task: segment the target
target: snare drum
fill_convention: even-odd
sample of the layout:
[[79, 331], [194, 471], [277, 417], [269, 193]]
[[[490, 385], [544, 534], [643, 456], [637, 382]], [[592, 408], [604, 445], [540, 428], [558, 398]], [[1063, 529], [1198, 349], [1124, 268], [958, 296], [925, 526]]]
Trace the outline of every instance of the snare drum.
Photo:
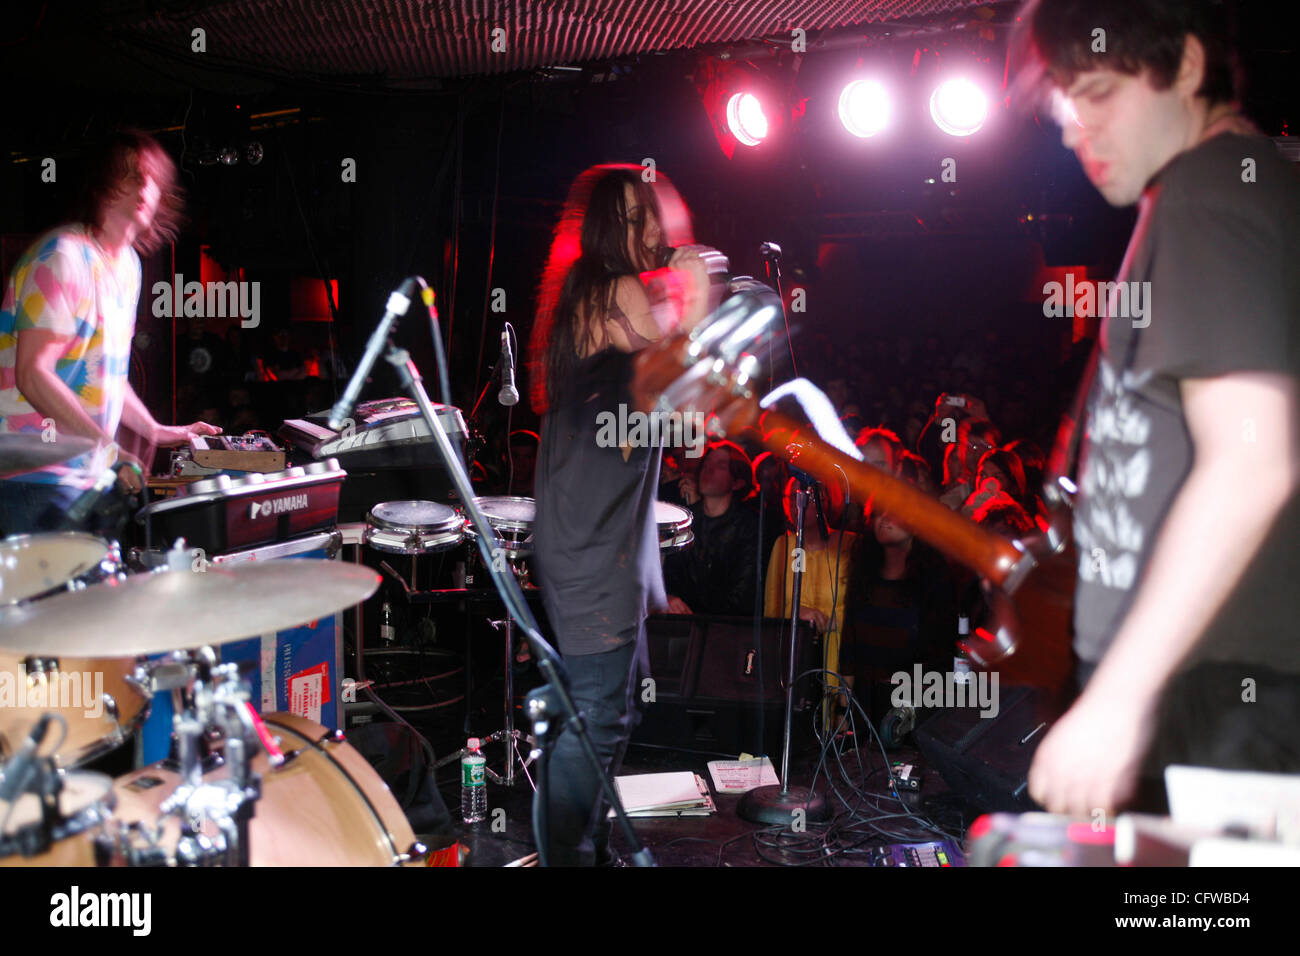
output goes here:
[[[261, 775], [261, 797], [256, 801], [250, 828], [250, 859], [252, 866], [391, 866], [405, 864], [416, 840], [405, 813], [377, 773], [359, 752], [318, 723], [291, 714], [264, 714], [263, 721], [289, 760], [278, 769], [271, 769], [264, 751], [253, 760], [253, 771]], [[160, 763], [118, 778], [113, 787], [118, 805], [112, 819], [123, 824], [142, 822], [151, 828], [158, 825], [160, 804], [181, 784], [178, 774]], [[180, 833], [175, 815], [165, 818], [159, 844], [173, 848]], [[211, 836], [217, 832], [206, 822], [202, 830]], [[212, 771], [213, 777], [227, 773], [224, 768]]]
[[655, 501], [655, 517], [659, 532], [661, 555], [681, 550], [691, 545], [695, 539], [691, 528], [693, 519], [692, 514], [688, 509], [668, 502]]
[[463, 521], [453, 508], [430, 501], [407, 500], [382, 503], [371, 509], [367, 517], [367, 527], [363, 537], [364, 543], [373, 549], [390, 554], [405, 555], [420, 555], [443, 551], [459, 546], [464, 538]]

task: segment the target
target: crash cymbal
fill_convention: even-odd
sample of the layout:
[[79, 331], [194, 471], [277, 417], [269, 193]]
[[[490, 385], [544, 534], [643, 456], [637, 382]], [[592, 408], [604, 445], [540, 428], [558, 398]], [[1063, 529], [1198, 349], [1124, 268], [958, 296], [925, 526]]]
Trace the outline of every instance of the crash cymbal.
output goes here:
[[211, 566], [205, 571], [166, 571], [107, 581], [83, 589], [0, 612], [0, 650], [40, 657], [96, 657], [133, 656], [194, 648], [273, 632], [307, 623], [363, 601], [377, 589], [381, 578], [371, 569], [329, 560], [291, 559], [223, 567]]
[[92, 439], [76, 436], [59, 437], [56, 441], [45, 441], [43, 435], [35, 433], [0, 434], [0, 479], [18, 475], [63, 462], [95, 450], [97, 443]]

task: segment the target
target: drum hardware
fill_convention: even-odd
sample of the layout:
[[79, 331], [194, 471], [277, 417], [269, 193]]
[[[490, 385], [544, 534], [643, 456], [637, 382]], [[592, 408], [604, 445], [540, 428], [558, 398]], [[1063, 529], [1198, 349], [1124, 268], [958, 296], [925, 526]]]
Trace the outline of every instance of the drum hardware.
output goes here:
[[[47, 853], [55, 843], [87, 831], [101, 823], [112, 803], [104, 804], [104, 797], [109, 791], [102, 784], [109, 779], [103, 774], [80, 772], [68, 775], [59, 769], [51, 756], [37, 756], [51, 722], [58, 721], [66, 738], [68, 724], [58, 712], [46, 712], [39, 717], [18, 752], [0, 770], [0, 859], [18, 856], [28, 858]], [[67, 782], [74, 783], [67, 793], [73, 799], [68, 807], [64, 798]], [[52, 751], [56, 753], [63, 743], [62, 738]]]
[[[261, 790], [261, 778], [250, 770], [252, 753], [261, 744], [248, 705], [248, 686], [239, 679], [237, 666], [231, 663], [210, 667], [200, 662], [192, 693], [194, 707], [174, 720], [175, 734], [179, 744], [181, 786], [160, 805], [161, 816], [177, 815], [182, 821], [182, 837], [177, 848], [178, 862], [187, 865], [249, 865], [248, 823]], [[224, 757], [231, 771], [228, 779], [204, 782], [201, 749], [206, 729], [215, 724], [222, 732]], [[204, 820], [212, 821], [216, 825], [219, 836], [211, 840], [199, 832]]]
[[7, 804], [0, 802], [0, 865], [28, 865], [35, 862], [64, 862], [60, 860], [32, 860], [57, 852], [60, 845], [101, 828], [110, 820], [115, 801], [111, 779], [105, 774], [81, 771], [68, 772], [57, 769], [51, 758], [40, 758], [36, 763], [36, 773], [23, 792]]
[[527, 767], [532, 761], [531, 753], [527, 760], [519, 751], [519, 742], [523, 735], [514, 725], [514, 641], [513, 622], [508, 616], [502, 620], [490, 620], [489, 624], [496, 630], [505, 630], [505, 724], [503, 729], [489, 734], [486, 739], [490, 741], [501, 741], [505, 743], [506, 758], [504, 779], [497, 780], [510, 788], [515, 785], [515, 773], [514, 766], [517, 759], [531, 787], [536, 791], [536, 786]]

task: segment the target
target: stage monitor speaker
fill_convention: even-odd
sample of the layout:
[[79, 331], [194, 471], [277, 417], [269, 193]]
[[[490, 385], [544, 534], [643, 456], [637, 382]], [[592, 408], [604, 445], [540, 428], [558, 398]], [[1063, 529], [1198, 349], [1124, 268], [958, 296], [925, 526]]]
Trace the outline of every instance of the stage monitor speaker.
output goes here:
[[[754, 619], [697, 615], [653, 615], [647, 621], [651, 673], [654, 679], [655, 700], [645, 702], [642, 721], [632, 740], [637, 743], [729, 754], [744, 752], [779, 753], [784, 717], [783, 678], [788, 660], [789, 622], [763, 618], [755, 641]], [[820, 683], [810, 677], [796, 683], [795, 730], [806, 737], [812, 721], [809, 712], [820, 698]], [[820, 644], [806, 624], [800, 627], [797, 675], [817, 666], [820, 659]]]
[[1001, 688], [996, 716], [983, 717], [979, 707], [945, 708], [926, 719], [922, 710], [922, 721], [915, 733], [917, 745], [932, 767], [938, 770], [951, 789], [984, 811], [1020, 812], [1038, 809], [1027, 793], [1027, 774], [1037, 746], [1059, 714], [1049, 703], [1049, 695], [1030, 687]]

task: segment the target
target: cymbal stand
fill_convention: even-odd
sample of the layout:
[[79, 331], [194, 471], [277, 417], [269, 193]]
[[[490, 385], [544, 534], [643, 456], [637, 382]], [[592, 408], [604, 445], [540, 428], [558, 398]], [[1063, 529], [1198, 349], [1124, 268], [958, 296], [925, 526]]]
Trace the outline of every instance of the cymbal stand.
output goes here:
[[485, 739], [489, 741], [501, 741], [505, 743], [505, 769], [504, 778], [489, 772], [494, 781], [511, 788], [515, 783], [515, 763], [517, 758], [522, 771], [535, 792], [537, 788], [528, 770], [528, 765], [533, 759], [531, 754], [526, 760], [518, 745], [524, 734], [514, 726], [514, 675], [513, 671], [514, 639], [513, 620], [508, 616], [503, 620], [489, 620], [490, 625], [497, 630], [505, 629], [504, 677], [505, 691], [505, 720], [504, 729], [490, 733]]

